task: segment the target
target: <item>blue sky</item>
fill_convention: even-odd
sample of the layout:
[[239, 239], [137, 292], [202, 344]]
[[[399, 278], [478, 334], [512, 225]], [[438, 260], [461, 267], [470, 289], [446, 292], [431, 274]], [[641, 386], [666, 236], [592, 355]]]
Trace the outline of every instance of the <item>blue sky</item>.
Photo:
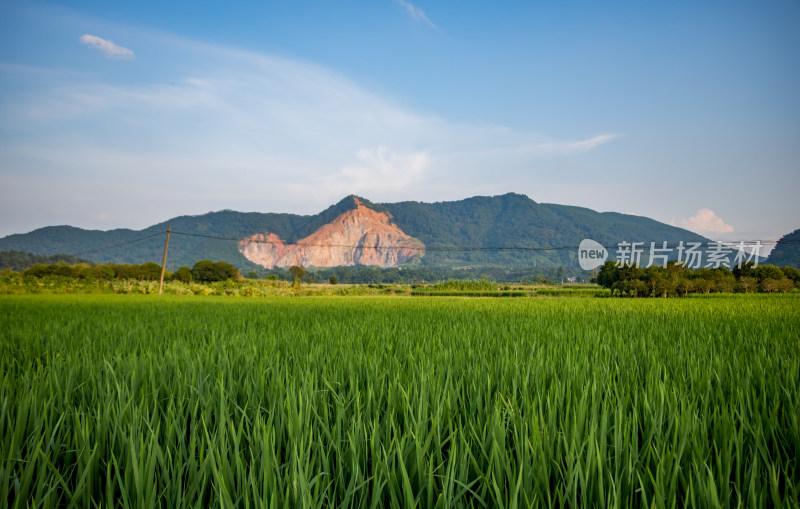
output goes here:
[[141, 228], [174, 216], [220, 210], [315, 213], [353, 192], [375, 201], [438, 201], [519, 191], [539, 202], [560, 203], [642, 215], [688, 228], [714, 238], [736, 240], [774, 239], [800, 226], [800, 3], [792, 0], [755, 2], [465, 2], [379, 0], [326, 2], [32, 2], [0, 1], [0, 236], [62, 223], [94, 229]]

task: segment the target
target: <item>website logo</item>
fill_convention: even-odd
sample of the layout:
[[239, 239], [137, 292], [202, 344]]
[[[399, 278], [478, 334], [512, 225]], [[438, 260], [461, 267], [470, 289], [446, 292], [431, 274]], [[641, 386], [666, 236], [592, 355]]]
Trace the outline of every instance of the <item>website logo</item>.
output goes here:
[[[705, 249], [700, 242], [680, 242], [674, 247], [669, 247], [666, 241], [661, 242], [660, 246], [655, 242], [650, 242], [648, 247], [646, 242], [624, 242], [618, 242], [615, 251], [616, 265], [621, 267], [630, 266], [643, 266], [642, 259], [646, 260], [644, 267], [659, 266], [666, 268], [669, 260], [675, 260], [678, 264], [693, 270], [704, 268], [715, 269], [719, 267], [731, 268], [736, 267], [741, 268], [744, 263], [752, 263], [754, 267], [758, 265], [762, 246], [760, 241], [731, 243], [716, 241], [707, 243]], [[604, 264], [609, 257], [607, 248], [592, 239], [585, 239], [579, 244], [578, 260], [582, 270], [592, 270]]]
[[592, 270], [604, 264], [608, 257], [608, 251], [602, 244], [590, 239], [583, 239], [579, 246], [579, 256], [578, 256], [580, 267], [584, 270]]

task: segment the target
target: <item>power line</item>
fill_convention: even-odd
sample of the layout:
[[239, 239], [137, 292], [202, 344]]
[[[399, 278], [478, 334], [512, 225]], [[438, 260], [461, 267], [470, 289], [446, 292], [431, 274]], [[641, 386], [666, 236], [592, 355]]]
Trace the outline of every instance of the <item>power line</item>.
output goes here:
[[141, 242], [166, 234], [166, 231], [163, 231], [144, 237], [112, 245], [108, 245], [98, 248], [88, 250], [69, 255], [68, 256], [78, 257], [79, 256], [91, 253], [105, 251], [118, 248], [123, 246], [135, 244]]
[[[229, 237], [186, 232], [172, 231], [172, 235], [178, 235], [224, 241], [246, 242], [247, 243], [303, 247], [369, 249], [402, 249], [423, 252], [475, 252], [508, 251], [542, 252], [555, 251], [575, 251], [579, 249], [577, 245], [567, 246], [442, 246], [430, 245], [421, 247], [413, 245], [393, 245], [376, 247], [351, 244], [286, 243], [276, 241], [260, 239]], [[75, 257], [98, 252], [107, 251], [143, 242], [167, 234], [165, 230], [147, 236], [115, 244], [108, 244], [102, 247], [87, 250], [67, 255]], [[744, 240], [729, 242], [721, 242], [725, 246], [733, 249], [741, 243], [746, 247], [751, 247], [757, 243], [764, 245], [777, 244], [778, 239], [769, 239], [767, 240]], [[603, 249], [614, 250], [618, 249], [619, 245], [603, 245]], [[782, 244], [799, 244], [800, 240], [784, 240]], [[669, 242], [666, 249], [677, 249], [677, 243], [671, 248]], [[658, 249], [664, 249], [662, 242]], [[715, 244], [712, 242], [705, 245]]]
[[[571, 246], [434, 246], [427, 246], [421, 247], [410, 245], [391, 245], [379, 247], [381, 249], [403, 249], [416, 250], [422, 252], [464, 252], [487, 251], [553, 251], [578, 250], [579, 246], [575, 245]], [[231, 241], [275, 245], [303, 247], [344, 248], [377, 248], [352, 244], [327, 244], [305, 243], [290, 243], [261, 239], [227, 237], [212, 235], [173, 231], [172, 234], [187, 236], [205, 238], [224, 241]], [[778, 243], [777, 238], [768, 240], [754, 240], [727, 242], [727, 241], [721, 243], [729, 247], [737, 247], [739, 243], [743, 243], [748, 248], [757, 243], [764, 245]], [[618, 245], [602, 246], [607, 250], [618, 249]], [[800, 241], [787, 240], [783, 243], [800, 243]], [[663, 249], [663, 243], [658, 247]], [[677, 243], [673, 247], [678, 248]], [[669, 249], [669, 242], [666, 248]], [[711, 242], [706, 244], [715, 244]]]

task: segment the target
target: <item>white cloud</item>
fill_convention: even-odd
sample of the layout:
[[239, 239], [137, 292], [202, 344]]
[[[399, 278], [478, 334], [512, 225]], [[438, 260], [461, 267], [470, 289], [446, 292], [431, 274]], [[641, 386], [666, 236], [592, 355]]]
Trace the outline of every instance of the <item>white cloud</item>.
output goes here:
[[425, 152], [407, 152], [393, 151], [388, 147], [380, 146], [376, 148], [358, 150], [355, 155], [358, 162], [344, 167], [338, 173], [321, 178], [320, 183], [334, 195], [343, 195], [355, 193], [376, 193], [384, 196], [388, 193], [403, 191], [409, 187], [420, 182], [424, 177], [431, 164], [431, 157]]
[[416, 21], [421, 21], [428, 25], [432, 28], [436, 28], [436, 25], [430, 20], [422, 9], [405, 0], [396, 0], [398, 4], [404, 7], [409, 16]]
[[691, 217], [682, 219], [679, 223], [674, 219], [669, 223], [674, 226], [680, 226], [684, 228], [701, 234], [720, 233], [730, 233], [734, 231], [733, 227], [725, 223], [723, 219], [718, 216], [709, 208], [700, 209]]
[[97, 49], [104, 53], [108, 58], [117, 59], [134, 59], [135, 57], [134, 52], [127, 48], [120, 46], [109, 40], [106, 40], [94, 35], [89, 34], [85, 34], [78, 39], [83, 44]]

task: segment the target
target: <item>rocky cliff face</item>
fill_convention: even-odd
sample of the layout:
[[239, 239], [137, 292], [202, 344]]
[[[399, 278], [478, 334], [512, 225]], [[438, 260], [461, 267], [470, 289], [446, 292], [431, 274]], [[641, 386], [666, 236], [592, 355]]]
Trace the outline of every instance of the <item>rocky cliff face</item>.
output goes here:
[[363, 265], [377, 265], [383, 267], [395, 267], [415, 257], [424, 256], [424, 245], [418, 240], [407, 235], [395, 225], [391, 224], [388, 214], [375, 211], [363, 205], [360, 201], [356, 200], [357, 207], [339, 216], [310, 235], [294, 244], [285, 244], [277, 235], [270, 233], [256, 234], [240, 241], [238, 249], [249, 261], [268, 268], [293, 266], [291, 265], [325, 267]]

